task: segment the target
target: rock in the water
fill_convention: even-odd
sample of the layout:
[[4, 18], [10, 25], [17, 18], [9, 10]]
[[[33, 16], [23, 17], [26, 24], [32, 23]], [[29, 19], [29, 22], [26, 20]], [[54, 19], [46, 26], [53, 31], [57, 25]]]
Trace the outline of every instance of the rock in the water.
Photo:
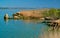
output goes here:
[[4, 19], [8, 19], [9, 18], [8, 14], [5, 14]]

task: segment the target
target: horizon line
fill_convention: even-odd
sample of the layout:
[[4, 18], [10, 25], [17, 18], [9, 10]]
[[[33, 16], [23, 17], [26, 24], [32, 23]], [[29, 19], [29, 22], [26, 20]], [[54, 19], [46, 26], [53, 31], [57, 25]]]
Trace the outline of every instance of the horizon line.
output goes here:
[[[43, 8], [31, 8], [19, 7], [0, 7], [0, 9], [45, 9]], [[48, 9], [49, 9], [49, 8], [48, 7]], [[59, 7], [59, 9], [60, 9], [60, 8]]]

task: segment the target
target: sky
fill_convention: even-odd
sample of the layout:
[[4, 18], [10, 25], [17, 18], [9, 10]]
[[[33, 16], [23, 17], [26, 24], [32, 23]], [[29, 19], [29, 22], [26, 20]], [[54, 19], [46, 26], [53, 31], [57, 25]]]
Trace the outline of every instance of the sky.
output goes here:
[[18, 7], [31, 8], [60, 8], [60, 0], [0, 0], [0, 7]]

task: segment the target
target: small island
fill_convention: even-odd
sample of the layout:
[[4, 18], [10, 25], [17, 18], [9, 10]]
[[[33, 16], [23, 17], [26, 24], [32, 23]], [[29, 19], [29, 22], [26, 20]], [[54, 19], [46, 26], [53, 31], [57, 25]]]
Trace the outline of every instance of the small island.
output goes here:
[[28, 20], [26, 19], [33, 20], [31, 19], [36, 20], [45, 20], [43, 22], [48, 24], [49, 26], [58, 27], [56, 26], [60, 27], [60, 9], [52, 8], [48, 9], [44, 8], [46, 9], [42, 9], [30, 10], [23, 10], [14, 14], [12, 14], [12, 17], [9, 17], [9, 15], [7, 13], [4, 17], [4, 19], [15, 19], [19, 20], [21, 19]]

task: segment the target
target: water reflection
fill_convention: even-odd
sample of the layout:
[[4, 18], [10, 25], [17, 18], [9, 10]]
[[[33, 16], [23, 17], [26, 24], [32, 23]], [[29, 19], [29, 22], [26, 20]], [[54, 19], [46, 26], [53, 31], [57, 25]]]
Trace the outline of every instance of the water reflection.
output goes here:
[[[21, 27], [24, 27], [24, 29], [22, 28], [24, 32], [23, 33], [24, 33], [24, 35], [23, 38], [25, 38], [28, 37], [28, 34], [30, 38], [60, 38], [60, 30], [59, 29], [57, 30], [57, 29], [55, 29], [53, 30], [53, 27], [45, 27], [45, 25], [39, 25], [42, 24], [40, 20], [23, 20], [23, 24], [21, 24], [22, 22], [20, 21], [20, 23], [17, 23], [17, 22], [19, 22], [19, 20], [16, 20], [14, 22], [16, 22], [16, 23], [14, 24], [14, 27], [15, 27], [15, 25], [18, 25], [16, 27], [19, 25], [20, 27], [19, 27], [19, 31], [21, 29]], [[9, 20], [8, 19], [7, 20], [4, 20], [7, 23]], [[30, 36], [27, 32], [29, 32], [31, 34]], [[34, 24], [31, 24], [31, 23], [34, 23]], [[46, 28], [48, 29], [46, 30]], [[10, 26], [12, 26], [10, 25]], [[25, 33], [27, 33], [25, 34]], [[27, 24], [26, 24], [27, 23]], [[38, 23], [39, 23], [39, 24]], [[20, 24], [21, 24], [21, 25]], [[23, 25], [24, 24], [24, 25]], [[22, 26], [21, 25], [22, 25]], [[22, 30], [21, 30], [22, 31]], [[25, 30], [25, 31], [24, 31]], [[27, 35], [26, 35], [27, 34]]]
[[44, 21], [42, 20], [34, 20], [26, 19], [28, 20], [20, 19], [4, 19], [4, 20], [6, 23], [10, 20], [12, 20], [17, 21], [22, 20], [27, 23], [42, 23]]
[[8, 19], [4, 19], [4, 20], [7, 24], [8, 20]]

